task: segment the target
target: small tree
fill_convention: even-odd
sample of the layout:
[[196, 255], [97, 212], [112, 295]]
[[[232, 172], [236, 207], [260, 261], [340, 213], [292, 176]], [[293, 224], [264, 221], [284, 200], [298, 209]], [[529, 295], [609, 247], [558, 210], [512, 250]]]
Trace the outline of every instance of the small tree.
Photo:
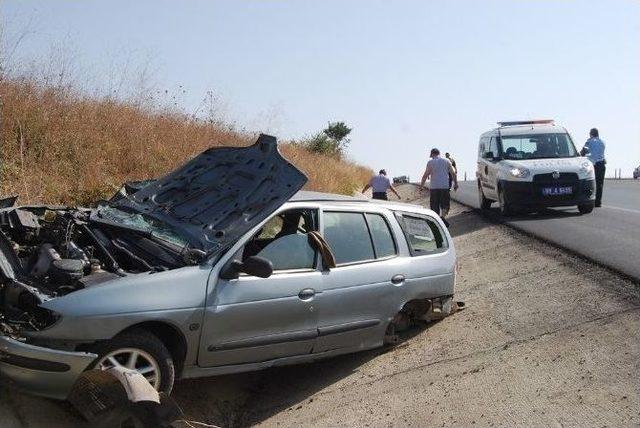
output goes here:
[[352, 129], [347, 126], [344, 122], [329, 122], [327, 127], [321, 132], [316, 134], [307, 140], [303, 142], [303, 146], [307, 148], [307, 150], [314, 152], [342, 157], [346, 150], [350, 141], [347, 137]]

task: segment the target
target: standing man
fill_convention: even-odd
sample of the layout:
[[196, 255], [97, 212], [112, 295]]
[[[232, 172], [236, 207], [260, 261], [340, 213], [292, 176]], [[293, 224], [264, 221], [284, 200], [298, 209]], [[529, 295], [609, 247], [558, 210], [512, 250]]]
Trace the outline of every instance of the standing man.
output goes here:
[[450, 199], [449, 180], [451, 176], [454, 184], [453, 189], [457, 190], [458, 186], [456, 170], [448, 159], [440, 157], [440, 153], [437, 148], [433, 148], [430, 153], [431, 158], [428, 162], [421, 181], [421, 188], [424, 189], [425, 180], [430, 179], [430, 208], [438, 214], [443, 220], [446, 226], [450, 225], [445, 219], [448, 214], [450, 207]]
[[586, 155], [593, 164], [594, 165], [596, 186], [596, 196], [595, 207], [601, 207], [601, 203], [603, 188], [606, 167], [605, 152], [605, 144], [599, 137], [599, 130], [593, 127], [590, 131], [590, 137], [586, 142], [581, 152], [581, 155]]
[[363, 193], [370, 188], [372, 188], [373, 195], [373, 199], [388, 200], [387, 191], [390, 190], [400, 199], [402, 199], [390, 181], [386, 176], [386, 169], [381, 169], [378, 175], [372, 177], [367, 185], [363, 188], [362, 193]]
[[[455, 170], [457, 171], [457, 168], [455, 160], [450, 155], [450, 153], [446, 152], [445, 155], [446, 159], [448, 159], [452, 165]], [[449, 191], [451, 188], [453, 180], [453, 177], [450, 173], [449, 176]]]

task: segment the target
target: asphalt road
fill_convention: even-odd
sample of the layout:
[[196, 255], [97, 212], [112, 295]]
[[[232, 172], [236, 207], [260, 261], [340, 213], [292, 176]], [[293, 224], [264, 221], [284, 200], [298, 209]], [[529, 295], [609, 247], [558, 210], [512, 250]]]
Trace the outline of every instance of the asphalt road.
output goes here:
[[[580, 215], [576, 208], [557, 208], [549, 209], [542, 213], [516, 216], [502, 220], [509, 225], [575, 252], [640, 281], [640, 180], [606, 180], [603, 197], [603, 207], [595, 209], [591, 214]], [[461, 182], [457, 192], [452, 192], [452, 198], [458, 202], [478, 208], [477, 185], [475, 181]], [[499, 217], [496, 202], [489, 215]]]

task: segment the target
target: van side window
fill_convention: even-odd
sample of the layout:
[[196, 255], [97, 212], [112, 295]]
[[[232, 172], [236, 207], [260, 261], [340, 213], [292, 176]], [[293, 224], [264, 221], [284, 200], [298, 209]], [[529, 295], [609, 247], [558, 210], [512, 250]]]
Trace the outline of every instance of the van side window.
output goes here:
[[392, 233], [386, 220], [379, 214], [367, 213], [366, 218], [374, 245], [375, 255], [377, 259], [382, 258], [389, 257], [397, 254], [396, 248]]
[[342, 264], [375, 259], [374, 251], [372, 241], [365, 218], [364, 213], [350, 212], [324, 212], [323, 216], [324, 228], [324, 237], [331, 249], [338, 265]]
[[448, 243], [445, 235], [436, 221], [426, 216], [417, 216], [400, 213], [396, 213], [397, 218], [407, 240], [410, 251], [413, 256], [417, 256], [444, 251], [448, 248]]
[[[489, 137], [481, 137], [479, 145], [479, 156], [483, 158], [486, 158], [486, 154], [489, 152], [493, 150], [491, 146], [491, 138]], [[494, 151], [494, 155], [496, 155], [495, 153]]]
[[489, 146], [487, 152], [491, 152], [493, 153], [493, 157], [498, 157], [499, 155], [499, 150], [498, 146], [497, 139], [496, 137], [491, 137], [489, 144]]
[[317, 229], [316, 224], [317, 211], [309, 209], [296, 209], [282, 212], [268, 220], [264, 225], [240, 251], [241, 260], [245, 260], [251, 256], [259, 256], [272, 261], [274, 271], [297, 269], [311, 269], [315, 268], [316, 253], [309, 243], [307, 233]]

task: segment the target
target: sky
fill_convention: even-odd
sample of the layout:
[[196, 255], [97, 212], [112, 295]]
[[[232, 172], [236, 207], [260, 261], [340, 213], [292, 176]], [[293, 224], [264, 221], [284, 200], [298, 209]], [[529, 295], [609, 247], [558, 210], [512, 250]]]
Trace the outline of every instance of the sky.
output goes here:
[[[207, 92], [214, 94], [217, 115], [249, 131], [270, 133], [282, 139], [301, 138], [323, 129], [329, 121], [345, 121], [352, 129], [349, 157], [376, 170], [386, 168], [390, 176], [407, 175], [419, 180], [432, 147], [451, 152], [457, 162], [460, 176], [475, 177], [478, 135], [494, 127], [498, 120], [553, 119], [568, 129], [580, 150], [591, 127], [597, 127], [607, 145], [608, 175], [620, 167], [625, 177], [640, 163], [640, 2], [630, 0], [588, 1], [514, 0], [362, 1], [330, 0], [266, 1], [30, 1], [0, 0], [0, 27], [6, 41], [21, 41], [10, 59], [17, 63], [49, 64], [64, 63], [78, 75], [87, 91], [92, 86], [131, 90], [136, 85], [153, 87], [185, 111], [202, 113]], [[139, 76], [122, 84], [124, 74]]]

